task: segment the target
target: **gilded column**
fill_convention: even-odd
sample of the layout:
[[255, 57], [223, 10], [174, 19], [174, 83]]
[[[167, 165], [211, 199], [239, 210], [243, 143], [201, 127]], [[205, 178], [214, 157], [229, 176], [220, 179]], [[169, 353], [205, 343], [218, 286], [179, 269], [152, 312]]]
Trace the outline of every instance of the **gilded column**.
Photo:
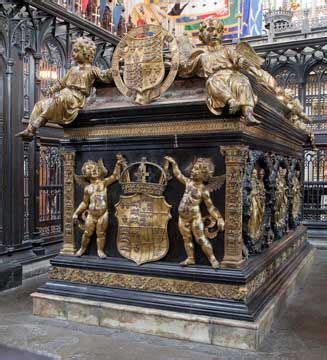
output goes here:
[[221, 152], [224, 157], [225, 155], [226, 171], [226, 188], [225, 211], [225, 227], [224, 250], [224, 257], [220, 267], [227, 268], [240, 268], [244, 262], [242, 251], [243, 245], [242, 223], [243, 211], [243, 183], [245, 164], [248, 154], [248, 146], [240, 145], [232, 145], [228, 146], [221, 146]]
[[64, 163], [64, 244], [63, 248], [61, 252], [62, 255], [73, 255], [76, 251], [74, 231], [74, 227], [73, 218], [75, 202], [74, 180], [75, 166], [75, 151], [62, 150], [62, 155]]

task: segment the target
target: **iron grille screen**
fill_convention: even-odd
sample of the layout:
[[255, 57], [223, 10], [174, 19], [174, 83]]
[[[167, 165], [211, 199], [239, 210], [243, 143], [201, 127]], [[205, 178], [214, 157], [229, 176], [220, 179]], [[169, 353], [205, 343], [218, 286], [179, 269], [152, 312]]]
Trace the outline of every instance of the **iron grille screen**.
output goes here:
[[49, 145], [45, 146], [43, 144], [40, 148], [39, 182], [39, 229], [42, 236], [56, 235], [62, 233], [63, 229], [63, 166], [58, 147]]
[[304, 156], [304, 188], [303, 211], [303, 217], [305, 221], [322, 222], [327, 221], [327, 173], [326, 150], [318, 150], [316, 151], [305, 151]]

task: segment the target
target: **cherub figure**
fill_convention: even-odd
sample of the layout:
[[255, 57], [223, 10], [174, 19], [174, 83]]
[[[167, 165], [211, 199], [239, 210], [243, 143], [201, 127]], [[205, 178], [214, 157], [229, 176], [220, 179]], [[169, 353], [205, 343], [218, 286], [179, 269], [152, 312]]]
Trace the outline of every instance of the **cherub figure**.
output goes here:
[[301, 130], [308, 135], [309, 141], [312, 147], [316, 149], [315, 140], [315, 136], [313, 132], [309, 126], [311, 121], [309, 117], [305, 113], [303, 107], [298, 98], [293, 95], [292, 89], [285, 88], [284, 93], [284, 100], [283, 98], [285, 104], [291, 111], [290, 115], [290, 119], [295, 127]]
[[[210, 192], [219, 189], [225, 181], [225, 176], [213, 177], [215, 169], [214, 165], [211, 159], [205, 158], [198, 158], [192, 167], [190, 179], [183, 175], [176, 162], [173, 158], [168, 156], [164, 158], [172, 165], [173, 173], [177, 180], [186, 186], [184, 194], [178, 209], [179, 213], [179, 229], [183, 237], [185, 249], [188, 258], [180, 264], [187, 266], [195, 264], [195, 256], [194, 245], [192, 239], [193, 236], [210, 262], [213, 268], [219, 268], [219, 263], [214, 254], [212, 246], [206, 235], [206, 231], [203, 217], [200, 208], [201, 203], [204, 202], [207, 208], [209, 214], [215, 221], [219, 231], [224, 231], [225, 222], [220, 213], [213, 203], [210, 196]], [[212, 228], [212, 223], [209, 227]]]
[[73, 216], [74, 222], [79, 222], [79, 217], [84, 214], [86, 216], [85, 223], [79, 225], [82, 230], [84, 230], [80, 249], [76, 252], [76, 256], [82, 256], [86, 252], [93, 234], [96, 230], [97, 240], [97, 253], [100, 258], [105, 258], [106, 256], [104, 251], [106, 242], [106, 236], [108, 225], [108, 211], [107, 188], [119, 179], [125, 160], [122, 155], [117, 155], [117, 161], [113, 172], [111, 176], [107, 177], [108, 172], [101, 159], [97, 162], [91, 161], [84, 163], [81, 176], [75, 175], [75, 181], [84, 187], [84, 195], [83, 200], [78, 207]]
[[262, 229], [265, 212], [266, 202], [266, 191], [264, 183], [264, 178], [265, 172], [263, 168], [258, 171], [255, 167], [252, 172], [251, 185], [252, 189], [249, 197], [251, 205], [250, 210], [250, 217], [248, 225], [249, 234], [256, 243], [260, 240], [262, 233]]
[[276, 195], [275, 212], [275, 216], [274, 220], [277, 227], [280, 228], [286, 225], [286, 217], [288, 209], [288, 191], [289, 189], [286, 180], [287, 169], [280, 167], [278, 170], [276, 181]]
[[207, 105], [211, 112], [216, 115], [222, 114], [224, 107], [228, 105], [230, 113], [235, 113], [240, 110], [247, 124], [257, 125], [261, 123], [253, 116], [253, 109], [257, 102], [257, 98], [254, 93], [248, 77], [241, 73], [241, 70], [247, 70], [251, 65], [247, 59], [233, 49], [223, 46], [224, 25], [221, 21], [215, 18], [207, 18], [201, 25], [199, 38], [206, 47], [205, 51], [200, 52], [196, 51], [190, 53], [189, 56], [182, 54], [181, 59], [182, 59], [179, 71], [179, 75], [183, 77], [197, 76], [202, 78], [206, 78]]
[[294, 220], [298, 220], [301, 210], [301, 191], [302, 189], [300, 179], [301, 174], [300, 170], [296, 170], [294, 176], [292, 180], [292, 186], [291, 190], [293, 199], [292, 206], [292, 215]]
[[79, 111], [85, 107], [87, 99], [90, 95], [96, 80], [107, 82], [112, 80], [111, 70], [103, 71], [99, 68], [92, 65], [96, 51], [96, 46], [94, 42], [87, 38], [78, 38], [73, 45], [72, 56], [76, 63], [67, 73], [65, 77], [57, 82], [54, 86], [48, 89], [45, 94], [51, 97], [43, 99], [36, 103], [32, 112], [29, 123], [26, 129], [16, 135], [27, 139], [32, 138], [38, 128], [44, 126], [48, 121], [63, 125], [73, 122], [77, 116]]

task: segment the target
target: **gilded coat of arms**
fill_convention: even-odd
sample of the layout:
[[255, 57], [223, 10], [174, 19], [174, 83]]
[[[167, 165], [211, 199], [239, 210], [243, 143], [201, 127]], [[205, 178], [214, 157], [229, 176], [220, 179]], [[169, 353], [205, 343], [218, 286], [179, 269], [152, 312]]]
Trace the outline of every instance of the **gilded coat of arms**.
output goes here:
[[[132, 30], [121, 40], [114, 53], [112, 63], [112, 74], [116, 85], [120, 92], [126, 96], [131, 97], [135, 103], [144, 104], [148, 104], [157, 98], [171, 86], [177, 74], [179, 63], [179, 54], [176, 39], [159, 25], [146, 25]], [[165, 68], [164, 53], [170, 51], [170, 71], [167, 77], [165, 77]], [[123, 76], [121, 76], [121, 68]]]
[[[149, 262], [157, 261], [165, 257], [169, 250], [169, 241], [167, 228], [168, 222], [171, 217], [170, 212], [171, 207], [162, 195], [167, 183], [166, 172], [159, 166], [142, 159], [141, 162], [132, 164], [122, 172], [120, 181], [124, 195], [121, 196], [120, 200], [116, 205], [116, 215], [118, 219], [117, 249], [122, 256], [135, 262], [139, 265]], [[134, 176], [136, 179], [130, 179]], [[133, 174], [133, 169], [136, 170]]]

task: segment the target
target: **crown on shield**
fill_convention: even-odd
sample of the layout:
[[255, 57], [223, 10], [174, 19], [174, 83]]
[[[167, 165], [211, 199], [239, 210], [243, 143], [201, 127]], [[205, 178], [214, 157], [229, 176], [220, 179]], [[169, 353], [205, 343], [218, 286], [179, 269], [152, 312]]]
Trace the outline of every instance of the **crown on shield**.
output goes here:
[[136, 162], [131, 164], [123, 170], [120, 179], [120, 183], [124, 194], [133, 194], [137, 193], [161, 196], [165, 190], [168, 182], [167, 175], [164, 169], [155, 163], [149, 162], [144, 156], [140, 162]]

